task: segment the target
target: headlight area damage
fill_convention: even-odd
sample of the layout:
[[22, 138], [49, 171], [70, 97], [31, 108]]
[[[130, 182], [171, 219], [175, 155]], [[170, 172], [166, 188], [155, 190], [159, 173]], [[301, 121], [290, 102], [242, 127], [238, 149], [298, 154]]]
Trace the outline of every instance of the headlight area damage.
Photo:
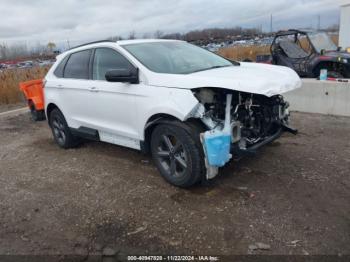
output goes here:
[[207, 128], [205, 132], [200, 134], [201, 141], [204, 149], [206, 159], [207, 179], [213, 179], [218, 173], [218, 168], [223, 166], [231, 159], [233, 155], [238, 157], [243, 155], [254, 154], [258, 148], [276, 139], [285, 131], [296, 134], [297, 130], [291, 128], [288, 124], [289, 113], [288, 109], [289, 105], [281, 95], [277, 95], [269, 97], [263, 95], [241, 92], [218, 88], [200, 88], [191, 90], [199, 102], [191, 113], [189, 117], [198, 118], [204, 123]]

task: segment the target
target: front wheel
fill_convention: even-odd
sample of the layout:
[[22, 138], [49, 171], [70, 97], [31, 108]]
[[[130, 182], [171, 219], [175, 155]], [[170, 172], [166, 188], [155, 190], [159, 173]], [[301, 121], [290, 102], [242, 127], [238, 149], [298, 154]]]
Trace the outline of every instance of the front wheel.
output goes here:
[[190, 132], [189, 127], [180, 122], [174, 122], [176, 123], [161, 124], [156, 127], [152, 133], [151, 140], [151, 150], [153, 159], [159, 171], [166, 181], [167, 181], [173, 185], [180, 187], [189, 187], [200, 181], [203, 176], [204, 164], [203, 150], [198, 143], [199, 135], [194, 132]]

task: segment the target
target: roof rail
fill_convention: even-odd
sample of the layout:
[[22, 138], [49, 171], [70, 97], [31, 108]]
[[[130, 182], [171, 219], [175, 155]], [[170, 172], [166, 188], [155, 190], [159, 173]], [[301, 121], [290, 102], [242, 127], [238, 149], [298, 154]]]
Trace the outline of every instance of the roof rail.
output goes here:
[[98, 40], [100, 41], [96, 41], [90, 42], [76, 46], [69, 49], [67, 50], [70, 50], [80, 47], [87, 45], [106, 42], [111, 42], [113, 43], [117, 41], [109, 40]]

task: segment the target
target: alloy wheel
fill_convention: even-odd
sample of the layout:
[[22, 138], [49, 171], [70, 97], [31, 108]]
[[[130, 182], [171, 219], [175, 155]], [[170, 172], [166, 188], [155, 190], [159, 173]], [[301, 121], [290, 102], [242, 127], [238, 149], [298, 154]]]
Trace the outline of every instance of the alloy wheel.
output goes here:
[[188, 166], [187, 161], [188, 163], [188, 158], [185, 150], [183, 145], [175, 136], [168, 134], [163, 134], [158, 142], [157, 151], [157, 157], [159, 162], [163, 168], [165, 172], [172, 176], [177, 177], [183, 175], [186, 171]]
[[54, 135], [60, 145], [64, 144], [66, 140], [65, 127], [63, 122], [59, 117], [55, 117], [52, 122], [52, 127]]

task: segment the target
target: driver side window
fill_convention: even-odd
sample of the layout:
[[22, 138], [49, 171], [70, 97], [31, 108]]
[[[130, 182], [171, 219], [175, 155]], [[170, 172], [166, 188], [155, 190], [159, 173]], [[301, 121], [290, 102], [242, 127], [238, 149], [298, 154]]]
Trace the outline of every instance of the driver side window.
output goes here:
[[106, 72], [110, 70], [121, 69], [130, 69], [132, 66], [128, 60], [126, 58], [116, 51], [112, 49], [108, 48], [96, 48], [93, 63], [93, 80], [106, 80], [105, 77]]

